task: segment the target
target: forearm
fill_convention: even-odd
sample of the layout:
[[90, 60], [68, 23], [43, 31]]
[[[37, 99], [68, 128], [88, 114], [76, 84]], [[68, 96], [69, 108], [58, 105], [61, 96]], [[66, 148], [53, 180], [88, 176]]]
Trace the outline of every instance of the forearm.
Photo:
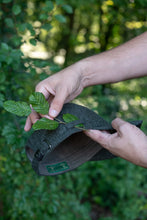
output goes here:
[[86, 87], [92, 85], [109, 83], [113, 83], [129, 79], [141, 77], [147, 75], [147, 32], [145, 32], [145, 33], [131, 40], [124, 44], [113, 49], [84, 59], [78, 62], [77, 64], [80, 68], [82, 73], [83, 82], [83, 86]]

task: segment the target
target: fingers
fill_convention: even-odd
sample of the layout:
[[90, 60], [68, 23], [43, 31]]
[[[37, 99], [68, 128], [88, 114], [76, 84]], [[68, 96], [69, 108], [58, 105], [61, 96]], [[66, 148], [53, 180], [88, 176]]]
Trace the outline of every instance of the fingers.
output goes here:
[[31, 128], [32, 123], [31, 122], [30, 116], [28, 116], [26, 121], [24, 129], [26, 132], [30, 130]]
[[24, 129], [25, 131], [29, 131], [31, 128], [33, 123], [34, 124], [38, 119], [39, 121], [40, 117], [35, 111], [32, 111], [32, 112], [28, 117], [26, 121], [26, 123]]
[[95, 141], [102, 145], [103, 147], [108, 148], [107, 145], [108, 147], [109, 137], [112, 135], [110, 134], [109, 133], [105, 131], [95, 130], [88, 130], [83, 132], [85, 133], [85, 134]]
[[36, 92], [38, 92], [42, 93], [45, 97], [46, 101], [47, 99], [48, 101], [50, 94], [55, 95], [55, 93], [51, 88], [47, 88], [46, 84], [43, 83], [43, 81], [37, 85], [35, 89]]
[[[66, 98], [67, 98], [67, 93], [66, 88], [63, 88], [65, 87], [61, 85], [59, 86], [57, 85], [52, 88], [51, 87], [50, 85], [49, 87], [49, 83], [45, 82], [45, 79], [43, 83], [43, 81], [37, 85], [35, 91], [38, 92], [42, 92], [46, 99], [47, 100], [50, 102], [49, 115], [52, 119], [56, 117], [60, 112], [62, 108]], [[54, 87], [54, 91], [53, 89]]]
[[112, 123], [111, 123], [113, 128], [118, 131], [119, 130], [121, 129], [119, 128], [123, 125], [127, 123], [126, 122], [119, 118], [117, 118], [113, 120]]
[[56, 91], [55, 97], [53, 99], [50, 106], [49, 112], [49, 116], [53, 118], [55, 118], [60, 112], [62, 108], [64, 103], [67, 96], [67, 92], [66, 89], [61, 88], [63, 89], [58, 88]]
[[121, 135], [126, 134], [130, 132], [130, 130], [134, 129], [135, 128], [137, 127], [133, 125], [128, 122], [125, 121], [119, 118], [117, 118], [112, 121], [112, 126], [117, 132], [119, 136], [123, 136]]

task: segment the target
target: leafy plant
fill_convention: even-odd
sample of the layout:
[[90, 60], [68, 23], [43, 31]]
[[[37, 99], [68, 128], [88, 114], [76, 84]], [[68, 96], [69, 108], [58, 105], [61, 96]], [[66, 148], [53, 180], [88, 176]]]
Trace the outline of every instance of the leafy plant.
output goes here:
[[[67, 1], [63, 0], [23, 0], [19, 1], [7, 0], [0, 0], [0, 11], [0, 113], [1, 117], [0, 136], [0, 220], [6, 219], [13, 220], [38, 220], [42, 219], [47, 220], [54, 220], [58, 219], [63, 220], [90, 220], [94, 219], [105, 220], [135, 220], [139, 219], [143, 220], [147, 220], [147, 174], [146, 169], [136, 166], [124, 160], [116, 158], [117, 159], [94, 162], [87, 162], [74, 171], [63, 174], [55, 177], [37, 177], [32, 170], [25, 154], [24, 147], [32, 131], [28, 132], [24, 131], [25, 118], [21, 117], [16, 117], [3, 109], [3, 104], [5, 100], [21, 100], [26, 101], [37, 83], [50, 75], [75, 62], [90, 55], [93, 55], [115, 47], [142, 33], [147, 30], [146, 21], [147, 0], [141, 0], [131, 1], [103, 0], [99, 1], [95, 0], [91, 0], [87, 1], [83, 0], [71, 0]], [[111, 85], [101, 85], [85, 88], [82, 93], [78, 98], [79, 102], [96, 111], [107, 120], [112, 120], [115, 116], [128, 118], [132, 120], [142, 118], [144, 122], [142, 127], [145, 133], [147, 132], [147, 105], [146, 107], [147, 81], [146, 77]], [[41, 55], [36, 57], [31, 56], [29, 51], [23, 56], [21, 48], [27, 44], [32, 45], [33, 51], [38, 51], [40, 44], [48, 53], [50, 57], [45, 58]], [[63, 56], [65, 62], [59, 64], [55, 58], [59, 56]]]
[[[25, 102], [19, 101], [9, 100], [4, 102], [3, 106], [5, 110], [9, 112], [18, 116], [28, 116], [32, 111], [33, 110], [40, 114], [45, 115], [47, 115], [49, 110], [49, 104], [46, 100], [43, 94], [39, 92], [35, 92], [29, 96], [29, 104]], [[58, 120], [60, 119], [55, 118], [55, 120], [51, 120], [46, 118], [42, 118], [39, 120], [37, 120], [33, 127], [34, 130], [45, 129], [50, 130], [54, 130], [58, 127], [60, 123], [66, 124], [72, 122], [79, 119], [74, 115], [67, 113], [68, 114], [63, 114], [63, 120], [65, 121]], [[80, 124], [75, 126], [76, 128], [83, 129], [83, 124]]]

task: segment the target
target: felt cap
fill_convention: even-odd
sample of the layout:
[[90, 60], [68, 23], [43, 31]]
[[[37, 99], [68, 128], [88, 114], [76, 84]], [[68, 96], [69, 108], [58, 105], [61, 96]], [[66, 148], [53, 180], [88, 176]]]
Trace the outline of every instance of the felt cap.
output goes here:
[[[72, 122], [64, 124], [61, 123], [56, 130], [51, 131], [49, 130], [39, 130], [34, 132], [30, 137], [25, 147], [27, 156], [31, 163], [33, 168], [38, 175], [42, 175], [46, 176], [51, 175], [57, 175], [72, 170], [76, 168], [87, 161], [93, 160], [95, 161], [107, 159], [114, 158], [115, 156], [105, 149], [102, 146], [85, 135], [81, 129], [76, 127], [76, 126], [83, 123], [84, 129], [106, 130], [113, 134], [115, 131], [110, 124], [97, 114], [91, 110], [85, 107], [71, 103], [69, 103], [64, 105], [62, 110], [57, 118], [63, 122], [63, 114], [69, 113], [77, 117], [79, 119]], [[143, 121], [134, 121], [133, 124], [140, 127], [142, 122]]]

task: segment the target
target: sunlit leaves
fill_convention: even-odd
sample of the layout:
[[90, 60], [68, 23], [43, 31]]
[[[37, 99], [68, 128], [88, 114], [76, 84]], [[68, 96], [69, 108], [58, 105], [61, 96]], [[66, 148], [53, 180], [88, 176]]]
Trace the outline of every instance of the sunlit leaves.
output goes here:
[[7, 110], [9, 112], [14, 114], [18, 116], [28, 116], [31, 112], [30, 106], [25, 102], [18, 101], [18, 102], [11, 100], [7, 100], [9, 101], [5, 101], [3, 106], [5, 110]]
[[42, 118], [36, 122], [33, 126], [34, 131], [35, 130], [44, 129], [50, 130], [54, 130], [59, 126], [59, 122], [58, 122], [54, 120], [50, 120], [46, 118]]

